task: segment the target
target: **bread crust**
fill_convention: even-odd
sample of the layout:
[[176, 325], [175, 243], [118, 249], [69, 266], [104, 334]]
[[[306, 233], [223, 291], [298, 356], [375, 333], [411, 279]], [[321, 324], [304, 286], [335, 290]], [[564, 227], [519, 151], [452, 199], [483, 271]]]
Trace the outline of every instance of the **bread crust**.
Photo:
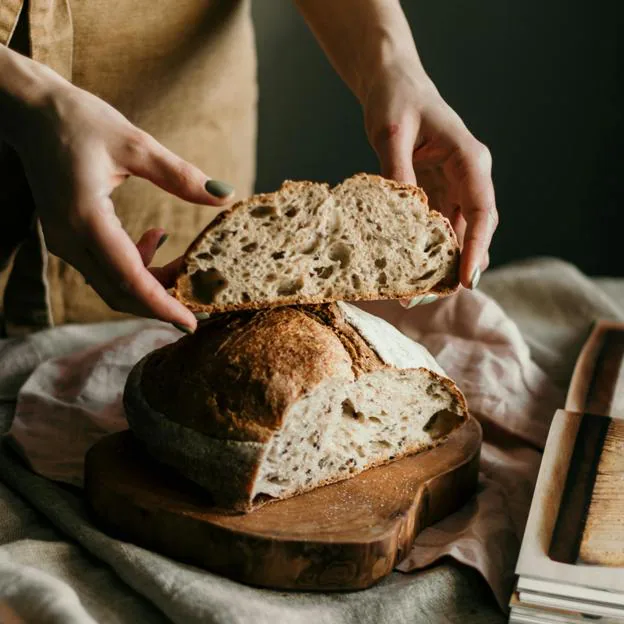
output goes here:
[[428, 290], [416, 288], [407, 290], [386, 292], [381, 296], [378, 290], [345, 297], [307, 296], [300, 295], [280, 296], [278, 300], [258, 302], [254, 301], [235, 304], [210, 304], [202, 303], [194, 299], [188, 270], [192, 263], [191, 257], [198, 249], [203, 238], [237, 211], [244, 210], [249, 204], [274, 203], [284, 193], [319, 187], [329, 189], [329, 184], [286, 180], [278, 190], [271, 193], [259, 194], [240, 201], [222, 212], [202, 230], [190, 245], [183, 257], [182, 265], [171, 294], [192, 311], [198, 313], [221, 313], [225, 312], [255, 310], [277, 306], [327, 303], [339, 300], [352, 301], [366, 301], [384, 299], [407, 299], [426, 294], [434, 294], [440, 297], [447, 296], [457, 291], [459, 287], [459, 246], [456, 235], [448, 220], [440, 213], [430, 208], [425, 192], [419, 187], [387, 179], [373, 174], [360, 173], [353, 176], [352, 180], [362, 180], [375, 183], [397, 192], [406, 192], [428, 208], [430, 218], [438, 220], [438, 225], [443, 228], [452, 244], [454, 254], [448, 271], [440, 281]]
[[150, 405], [158, 405], [176, 422], [216, 438], [265, 442], [283, 425], [283, 418], [293, 404], [327, 379], [343, 379], [347, 383], [353, 380], [352, 361], [336, 333], [329, 327], [319, 322], [313, 314], [297, 308], [285, 307], [277, 309], [224, 315], [202, 322], [194, 334], [154, 351], [145, 363], [141, 387]]
[[[225, 315], [204, 321], [196, 333], [148, 354], [132, 370], [124, 391], [124, 404], [131, 428], [153, 456], [209, 490], [217, 507], [236, 512], [249, 511], [265, 503], [267, 499], [252, 500], [254, 484], [273, 435], [282, 428], [291, 406], [325, 381], [343, 380], [349, 384], [362, 375], [382, 369], [396, 369], [385, 362], [348, 321], [338, 305], [333, 303], [318, 306], [274, 309]], [[446, 386], [455, 401], [454, 412], [465, 418], [467, 414], [466, 400], [454, 382], [427, 368], [421, 368], [431, 381]], [[404, 448], [396, 458], [422, 450], [421, 445]], [[326, 484], [345, 478], [337, 476], [322, 482]], [[382, 459], [369, 467], [389, 462]]]

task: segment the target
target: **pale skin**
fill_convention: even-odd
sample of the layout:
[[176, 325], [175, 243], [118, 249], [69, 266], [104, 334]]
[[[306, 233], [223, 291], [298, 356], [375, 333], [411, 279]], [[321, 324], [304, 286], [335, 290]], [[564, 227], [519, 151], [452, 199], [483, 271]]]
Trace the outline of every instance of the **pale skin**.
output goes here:
[[[142, 177], [183, 199], [197, 204], [224, 205], [233, 199], [227, 188], [208, 184], [209, 175], [169, 151], [103, 101], [69, 83], [47, 67], [0, 46], [0, 138], [14, 147], [22, 159], [49, 250], [74, 266], [113, 309], [172, 322], [191, 332], [197, 327], [194, 315], [167, 292], [178, 268], [179, 260], [164, 267], [148, 267], [165, 232], [159, 229], [147, 230], [136, 244], [127, 235], [116, 216], [110, 193], [130, 175]], [[485, 269], [489, 261], [488, 248], [498, 221], [491, 177], [491, 160], [488, 150], [472, 136], [456, 113], [446, 104], [423, 69], [407, 23], [398, 0], [344, 0], [322, 3], [317, 0], [295, 1], [334, 66], [362, 105], [367, 135], [378, 156], [383, 176], [425, 187], [432, 205], [450, 219], [463, 247], [459, 274], [464, 287], [473, 287], [479, 270]]]

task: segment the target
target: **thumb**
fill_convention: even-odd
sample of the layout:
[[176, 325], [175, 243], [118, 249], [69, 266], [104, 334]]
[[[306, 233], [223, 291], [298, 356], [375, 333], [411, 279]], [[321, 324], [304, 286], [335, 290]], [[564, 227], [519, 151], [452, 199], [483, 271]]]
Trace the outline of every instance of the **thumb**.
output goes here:
[[139, 144], [136, 149], [131, 150], [127, 162], [123, 163], [130, 173], [148, 180], [163, 189], [187, 201], [201, 204], [222, 205], [231, 201], [235, 189], [228, 183], [211, 179], [197, 167], [173, 153], [148, 134], [140, 131], [138, 137], [135, 141]]

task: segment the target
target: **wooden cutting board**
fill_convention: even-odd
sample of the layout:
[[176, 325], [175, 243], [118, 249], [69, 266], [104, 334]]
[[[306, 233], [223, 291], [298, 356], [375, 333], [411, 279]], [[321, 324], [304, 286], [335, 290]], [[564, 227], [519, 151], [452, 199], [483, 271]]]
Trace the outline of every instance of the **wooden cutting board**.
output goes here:
[[198, 565], [241, 582], [264, 587], [305, 590], [342, 590], [366, 588], [383, 578], [403, 559], [420, 531], [462, 506], [475, 492], [482, 433], [478, 423], [472, 417], [436, 448], [363, 473], [351, 479], [317, 489], [299, 496], [269, 504], [250, 514], [231, 516], [219, 514], [207, 504], [207, 496], [199, 487], [153, 460], [129, 431], [110, 435], [92, 447], [85, 458], [85, 490], [88, 503], [97, 523], [114, 535], [174, 558]]

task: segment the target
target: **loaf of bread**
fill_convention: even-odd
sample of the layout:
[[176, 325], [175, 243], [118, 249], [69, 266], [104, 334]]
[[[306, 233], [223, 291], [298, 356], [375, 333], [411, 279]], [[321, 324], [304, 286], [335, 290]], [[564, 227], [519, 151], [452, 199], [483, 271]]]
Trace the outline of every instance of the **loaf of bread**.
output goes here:
[[253, 196], [222, 213], [203, 231], [185, 253], [183, 268], [174, 287], [174, 295], [192, 311], [206, 313], [265, 308], [270, 306], [338, 301], [409, 298], [426, 293], [446, 295], [457, 290], [459, 249], [456, 237], [447, 219], [428, 207], [426, 196], [420, 188], [360, 173], [332, 189], [326, 184], [286, 181], [278, 192]]
[[317, 487], [354, 476], [362, 471], [434, 446], [468, 417], [464, 396], [425, 349], [381, 319], [343, 302], [320, 305], [284, 307], [219, 315], [202, 322], [196, 332], [149, 354], [132, 369], [124, 393], [124, 403], [130, 427], [154, 457], [208, 490], [215, 505], [227, 511], [247, 512], [270, 500], [286, 498]]

